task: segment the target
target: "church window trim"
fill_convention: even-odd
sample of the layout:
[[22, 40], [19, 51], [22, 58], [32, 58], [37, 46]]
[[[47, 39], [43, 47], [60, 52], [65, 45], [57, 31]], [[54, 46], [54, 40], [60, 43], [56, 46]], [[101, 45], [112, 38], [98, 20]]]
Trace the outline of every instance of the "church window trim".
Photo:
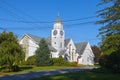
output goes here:
[[62, 49], [62, 43], [61, 41], [60, 46]]
[[89, 62], [89, 57], [87, 57], [87, 61]]
[[72, 60], [74, 60], [74, 49], [72, 49]]

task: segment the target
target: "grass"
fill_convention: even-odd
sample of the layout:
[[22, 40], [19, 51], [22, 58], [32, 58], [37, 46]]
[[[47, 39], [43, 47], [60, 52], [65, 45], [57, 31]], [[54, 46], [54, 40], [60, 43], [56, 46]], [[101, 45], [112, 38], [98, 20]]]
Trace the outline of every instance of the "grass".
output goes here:
[[14, 74], [20, 74], [32, 72], [42, 71], [47, 70], [52, 70], [63, 69], [68, 68], [70, 67], [62, 66], [46, 66], [42, 67], [32, 66], [20, 66], [20, 71], [16, 72], [8, 72], [7, 68], [6, 70], [5, 68], [4, 70], [0, 72], [0, 76], [2, 76]]
[[46, 76], [38, 78], [32, 79], [35, 80], [120, 80], [120, 75], [119, 74], [107, 73], [108, 72], [103, 73], [100, 71], [101, 72], [96, 71], [98, 72], [92, 71], [88, 71], [84, 72], [80, 72], [70, 73], [63, 74], [52, 76]]

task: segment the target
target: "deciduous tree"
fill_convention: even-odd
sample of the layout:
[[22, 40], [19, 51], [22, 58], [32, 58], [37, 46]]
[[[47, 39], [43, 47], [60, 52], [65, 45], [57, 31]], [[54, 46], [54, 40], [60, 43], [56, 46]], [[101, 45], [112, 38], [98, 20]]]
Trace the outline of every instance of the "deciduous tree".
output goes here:
[[98, 63], [101, 52], [99, 47], [94, 45], [94, 46], [91, 47], [93, 52], [95, 56], [95, 59], [94, 59], [96, 63]]
[[18, 65], [23, 59], [24, 61], [24, 53], [21, 46], [19, 45], [18, 41], [17, 36], [16, 36], [11, 32], [7, 32], [5, 31], [1, 33], [0, 36], [0, 63], [1, 67], [5, 65], [7, 65], [10, 71], [14, 71], [13, 68], [14, 65]]

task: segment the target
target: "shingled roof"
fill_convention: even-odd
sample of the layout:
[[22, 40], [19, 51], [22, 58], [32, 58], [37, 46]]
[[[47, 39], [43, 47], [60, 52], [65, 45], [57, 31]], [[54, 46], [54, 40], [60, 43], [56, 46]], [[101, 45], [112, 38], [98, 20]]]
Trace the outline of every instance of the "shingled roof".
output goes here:
[[63, 51], [62, 49], [59, 53], [60, 56], [64, 55], [66, 51], [65, 48]]
[[80, 43], [75, 43], [75, 45], [77, 49], [77, 53], [80, 55], [82, 55], [88, 43], [89, 42], [82, 42]]
[[51, 34], [47, 39], [46, 37], [46, 41], [50, 46], [51, 44]]
[[65, 39], [64, 44], [65, 48], [67, 46], [71, 39]]
[[[51, 38], [50, 35], [47, 39], [46, 37], [45, 39], [48, 44], [49, 49], [54, 52], [58, 51], [57, 50], [51, 46]], [[32, 37], [32, 41], [33, 40], [37, 43], [39, 43], [42, 38], [37, 36], [35, 36], [31, 34], [27, 34], [31, 39]]]
[[[80, 43], [75, 43], [75, 45], [77, 49], [77, 53], [80, 55], [83, 53], [88, 43], [89, 42], [82, 42]], [[54, 52], [58, 51], [57, 50], [51, 46], [51, 36], [47, 37], [49, 38], [45, 38], [45, 39], [48, 44], [49, 49]], [[39, 43], [42, 38], [37, 36], [35, 36], [31, 34], [25, 34], [28, 35], [31, 39], [32, 37], [32, 41], [33, 40], [37, 43]], [[65, 46], [66, 47], [70, 41], [72, 39], [65, 39], [64, 47]], [[62, 50], [59, 55], [61, 55], [65, 53], [65, 50]]]

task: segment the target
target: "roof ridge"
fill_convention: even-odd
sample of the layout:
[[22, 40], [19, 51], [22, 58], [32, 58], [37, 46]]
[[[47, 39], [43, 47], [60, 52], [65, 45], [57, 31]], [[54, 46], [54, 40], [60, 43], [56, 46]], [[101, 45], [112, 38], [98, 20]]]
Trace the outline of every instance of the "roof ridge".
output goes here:
[[88, 42], [78, 42], [76, 43], [75, 44], [87, 43], [90, 43]]
[[36, 37], [41, 38], [43, 38], [32, 34], [30, 34], [26, 33], [27, 35]]

